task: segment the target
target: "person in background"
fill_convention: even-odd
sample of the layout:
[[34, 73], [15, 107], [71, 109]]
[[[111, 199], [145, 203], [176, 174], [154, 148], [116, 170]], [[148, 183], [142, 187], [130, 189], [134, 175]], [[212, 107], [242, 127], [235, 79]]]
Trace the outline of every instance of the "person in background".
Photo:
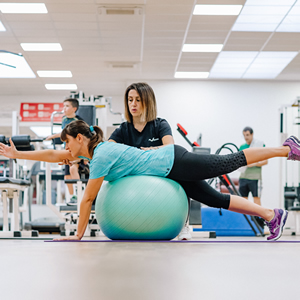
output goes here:
[[[262, 171], [262, 167], [268, 163], [267, 159], [259, 162], [254, 163], [242, 168], [241, 170], [241, 174], [239, 178], [239, 191], [242, 197], [247, 199], [250, 191], [256, 204], [261, 205], [261, 189]], [[253, 135], [254, 135], [252, 127], [245, 127], [243, 130], [243, 135], [246, 142], [245, 144], [241, 145], [239, 149], [240, 151], [244, 150], [248, 148], [261, 147], [265, 147], [264, 142], [254, 139]], [[256, 217], [257, 220], [261, 227], [264, 227], [264, 223], [261, 218]]]
[[[126, 89], [124, 97], [125, 117], [127, 121], [122, 123], [119, 128], [114, 131], [109, 138], [109, 141], [123, 144], [143, 149], [144, 150], [154, 150], [170, 144], [175, 144], [170, 126], [166, 120], [157, 117], [157, 108], [155, 95], [153, 89], [146, 83], [139, 82], [129, 85]], [[189, 227], [187, 222], [177, 238], [180, 240], [188, 240], [192, 239]]]
[[[69, 98], [63, 101], [64, 106], [63, 107], [64, 115], [62, 119], [62, 124], [61, 126], [62, 130], [70, 123], [77, 120], [84, 120], [80, 116], [76, 114], [79, 107], [79, 101], [73, 98]], [[67, 164], [65, 166], [65, 179], [80, 179], [79, 172], [78, 173], [79, 168], [84, 170], [87, 166], [84, 160], [73, 161], [71, 166]], [[77, 205], [77, 196], [75, 190], [74, 192], [73, 184], [67, 184], [68, 189], [70, 196], [70, 201], [66, 205]], [[47, 137], [46, 140], [50, 140], [61, 137], [61, 132], [54, 134]]]

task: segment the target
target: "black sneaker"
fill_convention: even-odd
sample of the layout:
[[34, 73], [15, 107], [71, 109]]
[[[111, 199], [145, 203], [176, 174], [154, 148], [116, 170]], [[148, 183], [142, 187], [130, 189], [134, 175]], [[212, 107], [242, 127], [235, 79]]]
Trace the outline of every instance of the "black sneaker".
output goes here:
[[71, 206], [76, 205], [77, 205], [77, 196], [75, 195], [73, 195], [70, 200], [71, 201], [67, 202], [67, 205]]

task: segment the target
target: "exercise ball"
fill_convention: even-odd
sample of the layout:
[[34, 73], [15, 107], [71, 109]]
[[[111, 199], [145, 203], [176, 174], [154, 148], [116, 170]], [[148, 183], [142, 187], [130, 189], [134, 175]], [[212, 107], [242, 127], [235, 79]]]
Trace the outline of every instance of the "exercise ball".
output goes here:
[[104, 234], [109, 238], [115, 240], [170, 240], [174, 238], [178, 235], [185, 223], [188, 212], [188, 201], [184, 190], [178, 183], [172, 180], [155, 176], [141, 176], [137, 175], [126, 177], [110, 182], [103, 186], [97, 196], [95, 208], [96, 217], [99, 225]]

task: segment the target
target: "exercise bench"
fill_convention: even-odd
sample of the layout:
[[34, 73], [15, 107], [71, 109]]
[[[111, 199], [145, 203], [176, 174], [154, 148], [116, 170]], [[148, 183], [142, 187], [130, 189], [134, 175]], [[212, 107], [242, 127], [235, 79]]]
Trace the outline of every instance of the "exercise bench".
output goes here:
[[[10, 178], [0, 177], [0, 185], [1, 199], [3, 203], [3, 228], [0, 232], [0, 238], [23, 237], [38, 237], [38, 231], [26, 231], [20, 230], [20, 213], [26, 211], [26, 207], [28, 204], [28, 196], [27, 189], [30, 185], [30, 180], [25, 180]], [[24, 200], [22, 205], [20, 208], [19, 201], [19, 194], [23, 191], [24, 193]], [[10, 227], [9, 226], [9, 214], [11, 214], [11, 218]]]

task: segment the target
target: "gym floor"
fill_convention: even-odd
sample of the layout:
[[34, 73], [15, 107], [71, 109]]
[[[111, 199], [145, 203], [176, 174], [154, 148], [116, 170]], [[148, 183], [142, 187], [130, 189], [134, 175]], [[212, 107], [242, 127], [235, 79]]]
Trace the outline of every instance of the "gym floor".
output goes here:
[[[241, 300], [250, 299], [299, 299], [300, 240], [300, 236], [284, 236], [277, 242], [264, 242], [266, 238], [256, 237], [226, 237], [193, 239], [193, 243], [183, 242], [176, 243], [168, 242], [53, 242], [41, 240], [0, 240], [0, 277], [1, 287], [0, 291], [1, 299], [8, 300], [20, 299], [27, 300], [41, 299], [45, 300], [60, 299], [131, 299], [153, 300], [164, 299], [206, 299], [210, 300], [237, 299]], [[104, 236], [83, 240], [105, 240]], [[40, 238], [53, 238], [54, 236], [41, 235]]]

